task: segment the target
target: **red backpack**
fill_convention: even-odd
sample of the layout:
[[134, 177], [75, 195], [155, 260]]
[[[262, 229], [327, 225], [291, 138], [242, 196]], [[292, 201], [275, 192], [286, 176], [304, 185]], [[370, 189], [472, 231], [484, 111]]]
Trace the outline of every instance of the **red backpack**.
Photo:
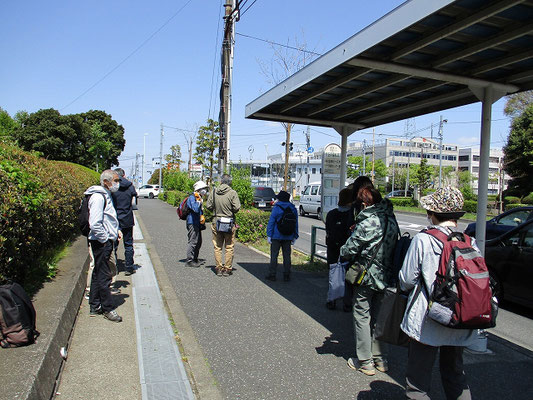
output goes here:
[[190, 211], [188, 206], [187, 203], [189, 196], [187, 196], [180, 204], [176, 211], [178, 215], [181, 220], [186, 220], [188, 215]]
[[471, 239], [468, 235], [458, 232], [453, 232], [448, 235], [437, 229], [431, 229], [424, 232], [439, 240], [443, 245], [443, 250], [440, 259], [433, 290], [429, 298], [428, 313], [429, 317], [450, 328], [467, 329], [480, 329], [494, 327], [498, 310], [497, 301], [493, 294], [489, 273], [483, 257], [471, 244]]

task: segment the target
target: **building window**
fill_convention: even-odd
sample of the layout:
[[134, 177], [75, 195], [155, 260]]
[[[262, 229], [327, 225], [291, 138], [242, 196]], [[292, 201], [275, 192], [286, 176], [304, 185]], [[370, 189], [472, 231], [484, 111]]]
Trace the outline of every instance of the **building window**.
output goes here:
[[462, 155], [460, 156], [459, 157], [459, 161], [469, 161], [469, 155]]
[[316, 168], [312, 168], [312, 174], [316, 174]]
[[499, 158], [497, 157], [490, 157], [489, 160], [490, 163], [497, 163], [499, 162]]
[[479, 173], [479, 167], [472, 167], [472, 172], [475, 173]]
[[478, 161], [480, 160], [480, 156], [478, 155], [473, 155], [473, 161]]

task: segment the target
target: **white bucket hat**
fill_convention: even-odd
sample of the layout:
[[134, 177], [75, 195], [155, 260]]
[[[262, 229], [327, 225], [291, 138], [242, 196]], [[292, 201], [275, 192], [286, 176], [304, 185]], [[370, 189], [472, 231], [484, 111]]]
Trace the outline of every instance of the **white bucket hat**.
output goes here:
[[207, 184], [206, 183], [202, 181], [197, 181], [193, 186], [194, 191], [196, 191], [196, 192], [202, 189], [207, 188]]

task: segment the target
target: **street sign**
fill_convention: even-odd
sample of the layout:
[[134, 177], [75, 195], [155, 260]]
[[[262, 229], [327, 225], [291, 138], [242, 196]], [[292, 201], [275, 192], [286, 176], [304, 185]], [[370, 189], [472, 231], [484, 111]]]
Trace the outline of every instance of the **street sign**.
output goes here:
[[314, 152], [314, 148], [313, 147], [309, 147], [307, 150], [308, 153], [313, 153]]

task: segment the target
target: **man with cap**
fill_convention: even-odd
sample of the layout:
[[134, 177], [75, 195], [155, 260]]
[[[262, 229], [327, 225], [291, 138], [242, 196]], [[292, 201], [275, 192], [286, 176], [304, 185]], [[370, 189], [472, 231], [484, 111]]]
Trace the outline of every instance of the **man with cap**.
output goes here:
[[[399, 283], [402, 290], [410, 292], [406, 311], [400, 328], [410, 337], [406, 378], [406, 398], [411, 399], [429, 399], [432, 369], [437, 355], [440, 351], [439, 362], [441, 379], [447, 399], [472, 399], [466, 379], [463, 366], [463, 348], [472, 345], [477, 336], [475, 331], [468, 329], [452, 329], [438, 323], [427, 316], [429, 294], [425, 288], [432, 288], [436, 277], [443, 245], [437, 238], [423, 231], [415, 235], [407, 252], [399, 277]], [[464, 202], [462, 194], [458, 189], [450, 187], [440, 188], [432, 194], [421, 198], [420, 203], [426, 210], [431, 229], [437, 229], [448, 235], [457, 228], [457, 220], [464, 215], [463, 206]], [[477, 249], [474, 238], [471, 245]]]
[[[352, 210], [352, 190], [348, 188], [344, 188], [339, 193], [338, 207], [328, 212], [325, 225], [326, 232], [327, 260], [328, 265], [337, 263], [340, 255], [340, 248], [344, 245], [351, 234], [355, 221], [354, 214]], [[345, 288], [345, 294], [343, 304], [343, 308], [346, 312], [350, 312], [352, 308], [352, 302], [353, 288], [348, 285]], [[326, 307], [331, 310], [335, 309], [335, 300], [326, 302]]]
[[[298, 213], [295, 207], [290, 201], [290, 194], [283, 190], [275, 197], [278, 199], [272, 210], [267, 227], [267, 238], [270, 245], [270, 262], [268, 275], [264, 278], [271, 281], [276, 281], [276, 275], [278, 263], [278, 257], [280, 248], [282, 249], [283, 257], [283, 264], [284, 270], [283, 277], [286, 282], [290, 280], [291, 262], [291, 246], [299, 236], [298, 233]], [[290, 215], [285, 217], [286, 209], [294, 214], [294, 218]], [[288, 232], [285, 227], [280, 227], [281, 223], [286, 226], [290, 226]], [[280, 229], [286, 232], [281, 232]]]
[[203, 198], [207, 192], [207, 186], [204, 182], [200, 180], [193, 185], [194, 192], [187, 198], [187, 205], [189, 212], [186, 219], [186, 223], [188, 234], [187, 259], [185, 265], [188, 267], [199, 267], [201, 264], [198, 259], [199, 252], [202, 244], [202, 239], [201, 230], [205, 229], [205, 219], [202, 208]]

